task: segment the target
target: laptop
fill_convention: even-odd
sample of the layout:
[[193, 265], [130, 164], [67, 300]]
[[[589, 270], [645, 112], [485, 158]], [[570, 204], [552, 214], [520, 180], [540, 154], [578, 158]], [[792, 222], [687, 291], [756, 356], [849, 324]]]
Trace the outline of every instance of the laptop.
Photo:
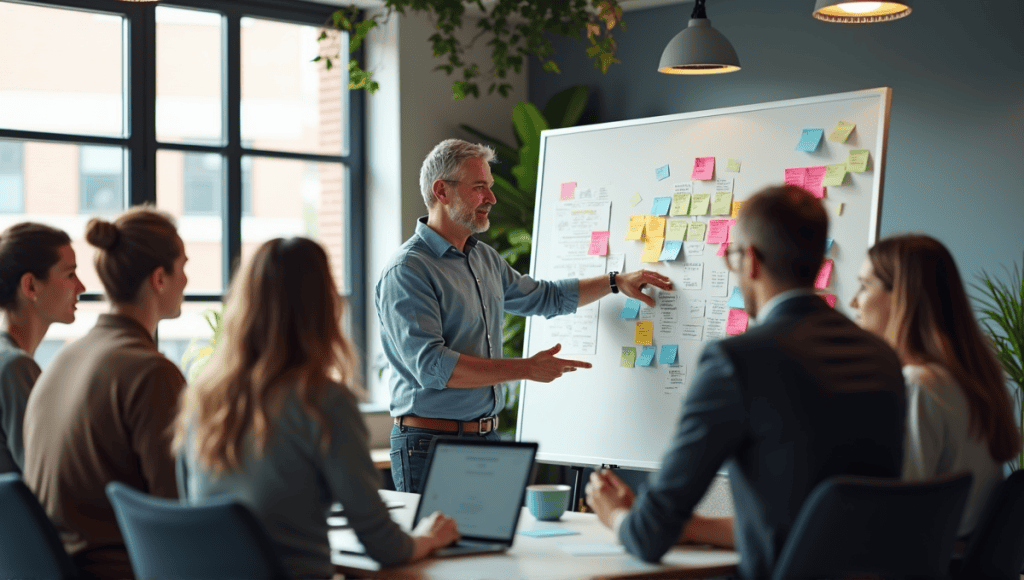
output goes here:
[[432, 441], [422, 494], [413, 523], [413, 528], [424, 518], [438, 510], [456, 521], [461, 538], [457, 543], [435, 552], [438, 557], [503, 551], [508, 550], [512, 545], [538, 447], [537, 443], [487, 441], [475, 438], [441, 437]]

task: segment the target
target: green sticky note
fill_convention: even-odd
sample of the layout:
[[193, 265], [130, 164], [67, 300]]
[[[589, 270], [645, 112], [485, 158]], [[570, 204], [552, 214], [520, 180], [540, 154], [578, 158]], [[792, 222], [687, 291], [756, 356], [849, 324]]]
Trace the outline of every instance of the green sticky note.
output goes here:
[[690, 209], [690, 215], [707, 215], [709, 209], [711, 198], [711, 194], [704, 193], [700, 194], [693, 194]]
[[710, 207], [710, 211], [711, 215], [730, 215], [733, 194], [730, 192], [715, 192]]
[[672, 216], [687, 215], [689, 211], [691, 200], [691, 194], [674, 194], [672, 197], [672, 203], [669, 211], [669, 215]]
[[741, 160], [737, 159], [729, 159], [727, 163], [726, 172], [740, 172], [741, 166]]
[[634, 347], [622, 347], [620, 366], [623, 367], [634, 368], [637, 355], [637, 349]]
[[631, 205], [635, 206], [641, 202], [643, 197], [639, 195], [641, 194], [636, 193], [631, 197], [629, 201], [630, 201]]
[[867, 165], [869, 158], [869, 150], [865, 149], [850, 151], [847, 166], [847, 170], [851, 172], [865, 172], [867, 169]]
[[695, 221], [689, 224], [685, 241], [690, 242], [702, 242], [705, 240], [707, 225], [705, 222]]
[[841, 143], [846, 141], [856, 125], [852, 123], [840, 120], [828, 138], [829, 141]]
[[667, 221], [666, 240], [675, 241], [684, 241], [687, 231], [688, 226], [691, 222], [679, 220]]
[[841, 186], [844, 180], [846, 172], [846, 163], [838, 163], [836, 164], [830, 164], [826, 166], [826, 172], [821, 184], [824, 186]]

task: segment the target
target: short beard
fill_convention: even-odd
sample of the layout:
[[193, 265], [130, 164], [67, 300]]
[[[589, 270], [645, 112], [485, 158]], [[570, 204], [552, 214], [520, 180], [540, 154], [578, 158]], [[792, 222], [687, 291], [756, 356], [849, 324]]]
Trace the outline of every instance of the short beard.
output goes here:
[[488, 219], [481, 225], [476, 222], [476, 210], [463, 211], [464, 207], [458, 206], [451, 209], [449, 216], [453, 221], [470, 231], [476, 234], [485, 233], [489, 228], [490, 224]]

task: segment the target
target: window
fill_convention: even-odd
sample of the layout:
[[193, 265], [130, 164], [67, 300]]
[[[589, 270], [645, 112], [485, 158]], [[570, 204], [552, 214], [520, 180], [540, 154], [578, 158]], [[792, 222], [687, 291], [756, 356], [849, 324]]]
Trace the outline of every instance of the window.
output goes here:
[[23, 146], [20, 142], [0, 140], [0, 213], [20, 213], [24, 211], [24, 201]]
[[115, 213], [125, 208], [124, 193], [123, 152], [120, 148], [89, 146], [82, 146], [79, 150], [80, 213]]

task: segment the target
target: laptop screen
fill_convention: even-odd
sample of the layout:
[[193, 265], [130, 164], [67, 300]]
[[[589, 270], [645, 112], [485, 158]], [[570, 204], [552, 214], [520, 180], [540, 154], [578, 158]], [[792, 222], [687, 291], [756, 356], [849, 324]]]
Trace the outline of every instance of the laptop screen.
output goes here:
[[414, 524], [435, 511], [439, 511], [455, 520], [461, 535], [465, 538], [511, 543], [519, 516], [537, 448], [535, 443], [494, 442], [465, 439], [435, 439], [423, 490]]

